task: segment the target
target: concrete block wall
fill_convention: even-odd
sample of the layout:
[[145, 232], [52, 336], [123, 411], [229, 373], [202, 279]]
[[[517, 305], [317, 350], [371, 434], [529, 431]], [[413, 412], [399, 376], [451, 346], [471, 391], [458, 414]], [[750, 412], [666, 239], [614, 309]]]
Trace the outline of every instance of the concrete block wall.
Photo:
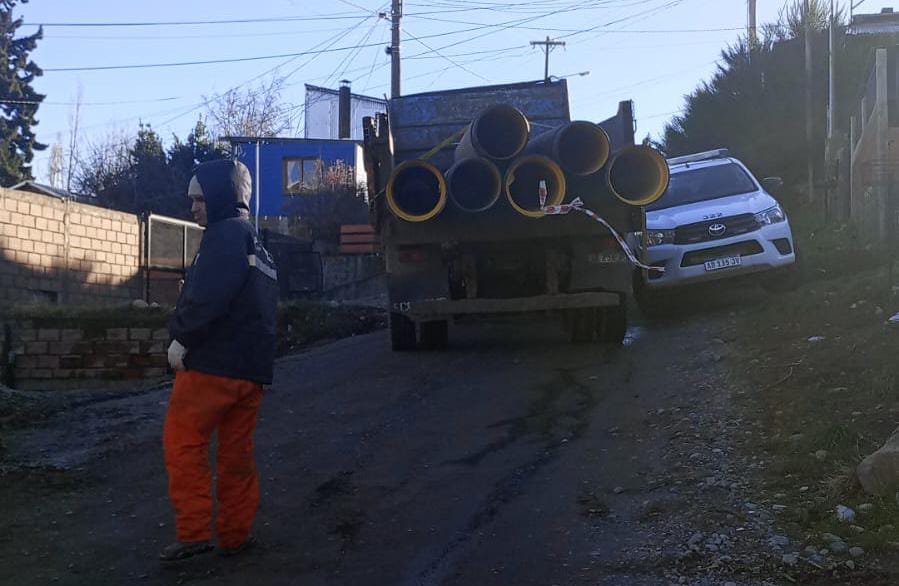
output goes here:
[[39, 301], [81, 305], [112, 305], [143, 297], [141, 220], [136, 215], [33, 193], [0, 188], [0, 305]]
[[27, 390], [49, 390], [90, 389], [131, 386], [142, 381], [156, 381], [168, 378], [167, 348], [169, 339], [167, 328], [123, 327], [109, 328], [83, 327], [50, 328], [28, 322], [19, 322], [11, 326], [15, 333], [12, 350], [13, 360], [12, 369], [15, 388]]

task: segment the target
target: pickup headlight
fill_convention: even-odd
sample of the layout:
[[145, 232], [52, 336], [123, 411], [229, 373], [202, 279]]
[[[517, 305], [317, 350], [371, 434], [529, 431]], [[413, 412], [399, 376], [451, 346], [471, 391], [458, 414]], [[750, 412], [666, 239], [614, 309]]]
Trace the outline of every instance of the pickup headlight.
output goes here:
[[757, 223], [763, 226], [782, 222], [786, 220], [786, 215], [781, 207], [777, 205], [754, 215]]
[[653, 230], [651, 229], [646, 231], [648, 246], [654, 246], [673, 243], [675, 238], [675, 230]]

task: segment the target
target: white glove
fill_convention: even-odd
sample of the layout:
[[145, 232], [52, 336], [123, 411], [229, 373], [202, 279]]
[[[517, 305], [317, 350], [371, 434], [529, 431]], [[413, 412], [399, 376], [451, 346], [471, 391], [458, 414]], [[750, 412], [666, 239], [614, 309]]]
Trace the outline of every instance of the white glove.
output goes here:
[[168, 361], [171, 368], [176, 371], [185, 371], [184, 360], [187, 353], [187, 349], [182, 344], [176, 340], [173, 340], [168, 349]]

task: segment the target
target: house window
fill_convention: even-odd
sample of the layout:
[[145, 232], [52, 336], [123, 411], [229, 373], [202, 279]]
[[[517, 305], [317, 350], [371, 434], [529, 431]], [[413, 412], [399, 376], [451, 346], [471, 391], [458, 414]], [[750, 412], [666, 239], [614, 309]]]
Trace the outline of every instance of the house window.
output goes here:
[[285, 158], [283, 161], [283, 176], [284, 192], [287, 194], [296, 194], [311, 191], [317, 189], [320, 185], [322, 181], [322, 162], [320, 158], [316, 157]]

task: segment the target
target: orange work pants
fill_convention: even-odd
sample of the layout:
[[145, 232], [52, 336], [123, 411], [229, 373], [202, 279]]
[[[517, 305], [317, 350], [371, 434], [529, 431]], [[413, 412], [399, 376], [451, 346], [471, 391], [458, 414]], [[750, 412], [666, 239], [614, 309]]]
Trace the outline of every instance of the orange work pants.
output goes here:
[[176, 513], [176, 531], [178, 542], [210, 540], [212, 536], [212, 482], [209, 461], [209, 446], [212, 433], [218, 430], [218, 449], [216, 457], [217, 477], [216, 489], [218, 504], [216, 527], [219, 545], [227, 548], [239, 546], [248, 538], [259, 501], [259, 487], [253, 452], [253, 433], [262, 394], [262, 385], [253, 382], [210, 375], [194, 371], [181, 371], [176, 374], [175, 384], [169, 401], [163, 436], [165, 462], [169, 478], [169, 494]]

